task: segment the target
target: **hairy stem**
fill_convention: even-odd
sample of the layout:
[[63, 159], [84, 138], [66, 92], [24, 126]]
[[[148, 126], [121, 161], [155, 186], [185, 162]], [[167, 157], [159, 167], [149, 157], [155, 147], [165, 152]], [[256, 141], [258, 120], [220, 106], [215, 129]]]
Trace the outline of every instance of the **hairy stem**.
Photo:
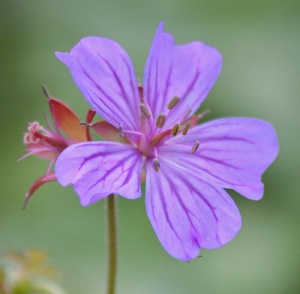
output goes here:
[[117, 264], [117, 241], [116, 206], [116, 197], [113, 193], [107, 197], [107, 224], [108, 254], [108, 265], [107, 288], [107, 294], [115, 294], [116, 286]]

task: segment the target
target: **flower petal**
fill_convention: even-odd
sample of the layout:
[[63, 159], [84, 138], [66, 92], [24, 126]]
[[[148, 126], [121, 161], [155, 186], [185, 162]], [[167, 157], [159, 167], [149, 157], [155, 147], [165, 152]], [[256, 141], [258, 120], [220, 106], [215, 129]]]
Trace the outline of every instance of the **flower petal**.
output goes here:
[[53, 118], [56, 128], [62, 130], [72, 139], [79, 142], [83, 141], [87, 141], [86, 127], [82, 126], [79, 119], [75, 113], [71, 108], [61, 101], [55, 98], [49, 97], [48, 100], [52, 118]]
[[139, 104], [140, 102], [137, 83], [132, 63], [129, 57], [119, 44], [109, 39], [98, 37], [88, 37], [82, 39], [78, 44], [73, 47], [70, 53], [63, 53], [57, 52], [56, 56], [69, 67], [74, 80], [86, 99], [98, 114], [117, 128], [121, 125], [126, 129], [135, 130], [139, 129], [140, 122], [139, 117]]
[[[194, 114], [206, 97], [208, 93], [217, 79], [221, 70], [222, 62], [222, 58], [219, 52], [214, 48], [200, 42], [195, 42], [185, 45], [175, 46], [173, 40], [173, 36], [167, 33], [163, 32], [163, 23], [161, 23], [158, 28], [152, 44], [146, 65], [144, 76], [144, 92], [145, 100], [152, 112], [154, 119], [161, 113], [168, 115], [164, 129], [170, 128], [188, 115]], [[179, 104], [169, 111], [167, 106], [171, 99], [176, 96], [180, 98]]]
[[86, 142], [72, 145], [63, 151], [61, 155], [57, 159], [55, 171], [56, 176], [59, 183], [64, 186], [73, 183], [75, 191], [79, 196], [82, 205], [85, 206], [89, 205], [112, 193], [116, 193], [126, 198], [133, 199], [141, 196], [140, 179], [140, 175], [142, 163], [142, 159], [139, 153], [129, 145], [122, 144], [111, 142]]
[[184, 173], [170, 160], [160, 156], [160, 165], [161, 169], [158, 173], [153, 168], [152, 163], [148, 163], [147, 169], [146, 192], [146, 208], [148, 216], [160, 242], [167, 252], [174, 257], [183, 261], [187, 261], [198, 256], [200, 248], [204, 248], [211, 249], [220, 247], [231, 240], [237, 233], [241, 226], [241, 219], [239, 211], [231, 197], [222, 189], [210, 185], [191, 173]]
[[[250, 199], [258, 200], [263, 196], [264, 188], [261, 177], [264, 172], [277, 156], [278, 150], [278, 142], [274, 128], [268, 123], [260, 120], [248, 118], [226, 118], [216, 120], [197, 126], [190, 130], [186, 136], [180, 135], [169, 140], [165, 145], [160, 148], [159, 152], [173, 160], [178, 165], [185, 169], [196, 173], [209, 183], [223, 187], [233, 189]], [[200, 146], [196, 152], [192, 154], [191, 150], [196, 141], [200, 141]]]

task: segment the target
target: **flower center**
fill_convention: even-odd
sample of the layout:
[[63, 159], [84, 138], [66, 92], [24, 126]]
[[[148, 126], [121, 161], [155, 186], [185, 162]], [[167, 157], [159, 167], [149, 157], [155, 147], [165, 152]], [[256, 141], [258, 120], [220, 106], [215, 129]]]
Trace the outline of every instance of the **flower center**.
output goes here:
[[[93, 128], [100, 136], [107, 140], [131, 145], [138, 150], [143, 157], [149, 160], [149, 159], [153, 161], [153, 166], [156, 171], [160, 171], [159, 154], [159, 147], [164, 144], [165, 141], [174, 136], [181, 135], [185, 136], [189, 131], [192, 128], [197, 125], [198, 121], [208, 112], [205, 112], [199, 115], [193, 115], [188, 118], [188, 114], [180, 121], [169, 128], [166, 128], [167, 115], [164, 113], [159, 113], [156, 118], [154, 117], [143, 98], [142, 87], [139, 87], [139, 90], [141, 98], [139, 108], [140, 108], [141, 130], [130, 130], [124, 129], [121, 123], [117, 128], [104, 120], [94, 123], [81, 123], [82, 125]], [[171, 99], [167, 105], [167, 114], [180, 103], [180, 98], [176, 96]], [[197, 141], [190, 145], [191, 154], [197, 152], [201, 142]]]
[[[193, 115], [187, 118], [180, 122], [175, 124], [170, 128], [163, 130], [167, 119], [167, 115], [163, 113], [159, 113], [156, 118], [152, 117], [152, 113], [151, 112], [145, 103], [143, 98], [141, 99], [140, 108], [143, 133], [139, 134], [141, 135], [136, 146], [140, 153], [144, 156], [153, 160], [153, 166], [156, 171], [160, 171], [160, 166], [158, 154], [158, 150], [159, 146], [163, 144], [168, 138], [182, 134], [184, 137], [192, 127], [196, 126], [200, 118], [202, 118], [206, 113], [198, 115]], [[176, 96], [170, 100], [167, 106], [168, 111], [170, 111], [180, 103], [180, 98]], [[191, 149], [191, 153], [195, 153], [199, 149], [200, 142], [197, 140], [194, 144], [190, 146]], [[162, 129], [159, 133], [156, 131]]]

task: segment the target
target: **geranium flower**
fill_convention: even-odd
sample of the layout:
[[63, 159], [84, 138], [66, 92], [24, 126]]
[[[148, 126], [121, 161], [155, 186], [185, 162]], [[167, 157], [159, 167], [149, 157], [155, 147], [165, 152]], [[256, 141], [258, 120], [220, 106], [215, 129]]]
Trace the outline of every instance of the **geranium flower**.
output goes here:
[[63, 186], [72, 184], [83, 206], [89, 205], [113, 193], [129, 199], [141, 197], [141, 181], [145, 178], [146, 183], [145, 196], [147, 214], [160, 242], [167, 252], [180, 260], [187, 261], [197, 256], [200, 248], [212, 249], [220, 247], [231, 240], [241, 228], [241, 217], [237, 207], [224, 188], [233, 189], [251, 200], [259, 200], [263, 195], [264, 187], [260, 177], [277, 155], [278, 147], [275, 131], [269, 123], [251, 118], [224, 118], [197, 125], [200, 116], [194, 114], [204, 100], [221, 72], [222, 59], [220, 53], [215, 49], [203, 43], [199, 42], [176, 46], [171, 35], [163, 31], [162, 22], [156, 32], [145, 67], [143, 89], [138, 86], [131, 60], [119, 44], [112, 40], [100, 37], [88, 37], [83, 39], [68, 53], [56, 53], [57, 57], [68, 66], [75, 82], [94, 110], [106, 120], [91, 126], [107, 140], [105, 141], [79, 143], [66, 148], [57, 159], [55, 172], [58, 180]]
[[[52, 181], [56, 181], [56, 175], [51, 169], [57, 158], [62, 151], [69, 146], [75, 143], [91, 140], [89, 128], [81, 125], [79, 119], [72, 109], [71, 109], [64, 103], [58, 99], [54, 98], [49, 95], [43, 86], [43, 91], [47, 98], [51, 114], [54, 124], [54, 129], [47, 119], [47, 123], [50, 130], [47, 130], [36, 121], [28, 124], [28, 131], [24, 133], [24, 143], [26, 146], [28, 152], [20, 158], [20, 160], [30, 155], [34, 155], [40, 158], [50, 161], [46, 174], [37, 179], [32, 185], [26, 195], [23, 207], [24, 209], [29, 199], [38, 188], [45, 183]], [[86, 121], [89, 123], [93, 119], [95, 112], [90, 110], [87, 113]]]

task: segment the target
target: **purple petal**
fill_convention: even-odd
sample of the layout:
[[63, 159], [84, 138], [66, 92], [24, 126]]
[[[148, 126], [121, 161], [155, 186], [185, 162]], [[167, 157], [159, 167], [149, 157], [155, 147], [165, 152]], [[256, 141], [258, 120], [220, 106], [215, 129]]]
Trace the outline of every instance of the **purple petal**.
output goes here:
[[73, 183], [75, 191], [79, 196], [82, 205], [85, 206], [89, 205], [112, 193], [118, 194], [126, 198], [131, 199], [137, 198], [141, 196], [140, 179], [140, 175], [142, 163], [142, 159], [139, 153], [129, 145], [110, 142], [86, 142], [72, 145], [63, 151], [61, 155], [57, 159], [55, 171], [56, 176], [59, 183], [64, 186]]
[[[181, 120], [189, 114], [194, 114], [206, 97], [208, 93], [217, 79], [221, 70], [222, 62], [222, 58], [219, 52], [214, 48], [200, 42], [196, 42], [184, 45], [175, 46], [173, 40], [173, 36], [167, 33], [163, 32], [163, 23], [161, 23], [158, 28], [151, 47], [147, 61], [144, 76], [144, 92], [145, 100], [148, 104], [155, 120], [159, 113], [163, 113], [167, 115], [167, 120], [164, 128], [168, 128]], [[177, 95], [182, 100], [170, 112], [167, 108], [168, 102]]]
[[[173, 137], [164, 146], [160, 148], [159, 152], [170, 158], [184, 169], [196, 173], [209, 183], [223, 187], [233, 189], [250, 199], [258, 200], [263, 196], [264, 188], [261, 177], [264, 172], [277, 156], [278, 150], [278, 144], [275, 131], [269, 123], [255, 119], [247, 118], [226, 118], [212, 121], [196, 127], [190, 130], [186, 136]], [[192, 147], [196, 141], [201, 142], [198, 150], [193, 154], [191, 153]]]
[[183, 261], [187, 261], [198, 256], [200, 248], [204, 248], [211, 249], [220, 247], [231, 240], [237, 233], [241, 226], [241, 219], [239, 211], [231, 197], [222, 188], [214, 187], [201, 180], [191, 173], [187, 172], [183, 173], [181, 169], [170, 160], [161, 157], [159, 158], [161, 170], [157, 172], [153, 169], [152, 162], [148, 163], [147, 170], [146, 193], [146, 208], [148, 216], [160, 242], [167, 252], [174, 257]]
[[70, 53], [56, 53], [57, 58], [68, 66], [75, 82], [80, 89], [84, 96], [96, 112], [106, 120], [118, 128], [121, 124], [125, 129], [138, 130], [140, 125], [139, 114], [139, 96], [137, 87], [137, 83], [132, 63], [129, 57], [119, 44], [109, 39], [97, 37], [88, 37], [83, 39], [76, 45], [72, 49]]

